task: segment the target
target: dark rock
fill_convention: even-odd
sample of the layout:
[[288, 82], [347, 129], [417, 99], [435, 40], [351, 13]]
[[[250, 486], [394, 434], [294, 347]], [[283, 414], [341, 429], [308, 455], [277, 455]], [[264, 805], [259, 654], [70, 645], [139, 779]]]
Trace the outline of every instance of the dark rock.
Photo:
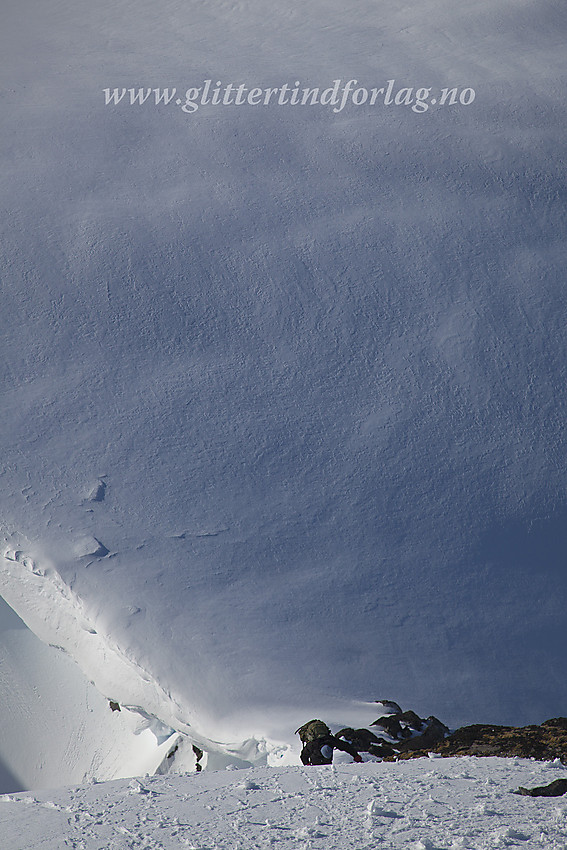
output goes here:
[[341, 738], [352, 744], [359, 752], [368, 751], [368, 747], [372, 744], [377, 744], [381, 742], [385, 743], [369, 730], [365, 728], [355, 729], [348, 727], [343, 729], [336, 734], [336, 738]]
[[439, 735], [439, 740], [443, 739], [450, 734], [450, 729], [444, 724], [440, 721], [434, 716], [429, 716], [426, 721], [428, 732], [429, 730], [434, 731]]
[[[567, 764], [567, 731], [563, 718], [557, 718], [541, 724], [521, 727], [476, 724], [458, 729], [432, 747], [427, 745], [427, 749], [443, 756], [458, 756], [462, 755], [531, 758], [544, 761], [551, 761], [558, 758]], [[420, 739], [414, 738], [411, 747], [404, 747], [409, 754], [401, 757], [412, 757], [425, 754], [412, 745]]]
[[377, 732], [382, 731], [395, 740], [387, 741], [378, 737], [369, 730], [342, 729], [339, 734], [352, 743], [361, 752], [368, 752], [386, 760], [404, 759], [422, 757], [431, 752], [445, 757], [465, 755], [470, 756], [531, 758], [543, 761], [559, 759], [567, 765], [567, 717], [558, 717], [547, 720], [540, 725], [518, 727], [489, 724], [478, 724], [462, 727], [451, 733], [447, 726], [433, 716], [423, 719], [411, 710], [402, 712], [396, 702], [376, 700], [376, 704], [391, 709], [393, 713], [381, 716], [371, 724], [371, 729]]
[[567, 778], [555, 780], [546, 786], [540, 786], [532, 789], [528, 789], [520, 786], [516, 792], [513, 793], [525, 796], [535, 796], [554, 797], [564, 795], [567, 791]]
[[425, 729], [421, 735], [412, 738], [401, 743], [397, 748], [400, 753], [415, 751], [420, 750], [430, 752], [432, 748], [444, 740], [449, 733], [449, 729], [436, 718], [432, 716], [421, 726], [425, 725]]
[[391, 744], [373, 734], [371, 731], [365, 728], [357, 729], [353, 729], [347, 727], [338, 732], [336, 737], [341, 738], [353, 745], [357, 752], [367, 752], [374, 756], [382, 758], [391, 757], [395, 755], [396, 751]]
[[402, 710], [400, 706], [395, 702], [390, 700], [375, 700], [375, 703], [379, 704], [391, 714], [401, 714]]
[[567, 731], [567, 717], [559, 717], [546, 720], [541, 725], [544, 727], [548, 727]]
[[396, 755], [396, 750], [390, 745], [383, 741], [379, 744], [371, 744], [368, 748], [367, 752], [376, 757], [381, 758], [385, 760], [390, 759]]
[[421, 731], [424, 725], [424, 721], [414, 712], [409, 710], [400, 714], [398, 717], [401, 723], [405, 724], [415, 731]]
[[[370, 729], [355, 729], [348, 727], [342, 729], [337, 735], [352, 744], [358, 752], [367, 752], [379, 758], [392, 761], [398, 758], [409, 758], [413, 752], [421, 754], [425, 751], [430, 751], [448, 735], [449, 729], [435, 717], [431, 716], [426, 719], [420, 718], [413, 710], [382, 716], [372, 723]], [[393, 740], [388, 741], [373, 733], [383, 731]], [[385, 706], [387, 702], [383, 701], [379, 705]], [[389, 703], [399, 709], [396, 703]]]
[[397, 715], [390, 715], [379, 718], [370, 725], [373, 727], [377, 727], [392, 737], [399, 740], [404, 737], [407, 737], [409, 733], [402, 726]]
[[[385, 732], [399, 743], [392, 743], [391, 747], [404, 758], [403, 753], [429, 751], [449, 734], [449, 729], [434, 716], [430, 716], [425, 720], [417, 715], [414, 711], [408, 710], [399, 714], [386, 716], [377, 719], [371, 726]], [[419, 735], [413, 734], [420, 731]]]
[[196, 759], [195, 771], [200, 773], [203, 769], [201, 762], [202, 757], [203, 759], [204, 751], [194, 744], [192, 746], [193, 754], [194, 752]]

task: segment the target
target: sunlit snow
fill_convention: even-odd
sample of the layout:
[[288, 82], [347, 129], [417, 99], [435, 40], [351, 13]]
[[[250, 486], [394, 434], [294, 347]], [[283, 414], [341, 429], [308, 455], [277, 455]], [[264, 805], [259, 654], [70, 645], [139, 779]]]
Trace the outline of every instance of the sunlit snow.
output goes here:
[[163, 850], [230, 850], [237, 848], [308, 848], [326, 850], [387, 847], [396, 850], [490, 850], [517, 846], [529, 850], [563, 848], [567, 840], [567, 802], [564, 798], [536, 799], [513, 795], [519, 784], [548, 782], [560, 774], [557, 765], [518, 760], [465, 758], [461, 759], [424, 759], [397, 764], [341, 765], [319, 768], [267, 768], [235, 772], [219, 771], [184, 777], [150, 777], [78, 787], [64, 791], [0, 797], [0, 826], [8, 847], [16, 848], [22, 831], [26, 832], [26, 850], [57, 850], [64, 846], [95, 850], [101, 848]]

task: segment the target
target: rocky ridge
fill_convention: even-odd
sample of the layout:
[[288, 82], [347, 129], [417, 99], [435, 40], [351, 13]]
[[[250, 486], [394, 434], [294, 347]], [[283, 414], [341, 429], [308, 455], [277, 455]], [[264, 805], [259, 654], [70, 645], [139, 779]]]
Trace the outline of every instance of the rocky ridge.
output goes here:
[[567, 765], [567, 717], [559, 717], [546, 720], [542, 724], [519, 727], [484, 724], [476, 724], [462, 727], [452, 731], [435, 717], [421, 718], [413, 711], [402, 711], [398, 705], [390, 701], [376, 701], [385, 712], [366, 729], [342, 728], [337, 735], [355, 746], [360, 753], [368, 753], [372, 756], [387, 761], [420, 757], [433, 753], [443, 757], [457, 756], [504, 757], [531, 758], [543, 761], [559, 760]]

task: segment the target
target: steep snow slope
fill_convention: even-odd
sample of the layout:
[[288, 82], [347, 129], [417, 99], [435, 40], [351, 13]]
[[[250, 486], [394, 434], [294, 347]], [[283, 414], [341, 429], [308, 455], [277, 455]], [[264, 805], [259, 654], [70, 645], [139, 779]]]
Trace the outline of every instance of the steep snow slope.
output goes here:
[[[96, 779], [100, 780], [156, 772], [174, 745], [174, 740], [163, 730], [138, 715], [123, 710], [111, 712], [108, 702], [83, 676], [76, 664], [54, 647], [49, 647], [39, 641], [4, 602], [0, 599], [0, 682], [2, 698], [2, 733], [0, 737], [0, 792], [22, 791], [28, 788], [51, 787]], [[186, 769], [191, 769], [194, 758], [185, 764]]]
[[[37, 577], [16, 560], [6, 559], [2, 594], [44, 639], [66, 647], [104, 694], [138, 705], [140, 680], [103, 663], [87, 641], [114, 648], [156, 690], [143, 708], [168, 724], [223, 742], [253, 736], [285, 741], [291, 712], [342, 711], [347, 700], [391, 697], [453, 725], [475, 720], [524, 723], [564, 712], [567, 689], [563, 640], [566, 604], [565, 381], [565, 7], [561, 2], [422, 3], [248, 3], [48, 1], [39, 5], [10, 1], [3, 26], [2, 317], [0, 360], [2, 395], [0, 519], [6, 554], [21, 550], [41, 566]], [[104, 105], [104, 88], [200, 87], [206, 79], [251, 86], [331, 86], [336, 79], [380, 86], [475, 89], [475, 102], [415, 111], [404, 105], [290, 106], [205, 106], [188, 115], [177, 105]], [[53, 586], [81, 612], [70, 631], [52, 606]]]

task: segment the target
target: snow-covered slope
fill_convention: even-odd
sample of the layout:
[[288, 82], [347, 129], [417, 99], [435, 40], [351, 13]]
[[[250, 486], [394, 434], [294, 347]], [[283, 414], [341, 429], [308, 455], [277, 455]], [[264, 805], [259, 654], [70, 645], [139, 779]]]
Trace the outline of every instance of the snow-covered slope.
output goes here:
[[[0, 599], [0, 683], [2, 698], [2, 733], [0, 737], [0, 792], [59, 786], [92, 780], [110, 779], [163, 771], [169, 756], [179, 737], [150, 719], [125, 710], [111, 710], [109, 703], [85, 678], [75, 663], [58, 649], [44, 644], [32, 633], [4, 602]], [[195, 755], [186, 747], [183, 769], [195, 769]]]
[[563, 798], [532, 798], [513, 795], [518, 786], [547, 784], [563, 774], [556, 764], [544, 765], [521, 760], [463, 758], [432, 760], [424, 759], [397, 764], [359, 765], [318, 768], [265, 768], [248, 771], [204, 773], [187, 777], [156, 777], [112, 782], [60, 791], [0, 797], [0, 822], [5, 850], [22, 850], [21, 835], [26, 834], [26, 850], [59, 850], [63, 845], [91, 850], [106, 847], [124, 850], [140, 846], [149, 850], [245, 848], [320, 848], [326, 850], [381, 847], [426, 850], [434, 848], [481, 850], [509, 847], [537, 850], [564, 847], [567, 839], [567, 801]]
[[[567, 696], [564, 644], [566, 599], [565, 366], [565, 5], [555, 0], [532, 2], [318, 2], [102, 2], [48, 0], [40, 5], [12, 0], [4, 6], [2, 117], [2, 331], [0, 354], [2, 392], [0, 521], [4, 542], [2, 594], [42, 639], [64, 647], [105, 695], [138, 707], [174, 728], [226, 744], [251, 737], [286, 743], [292, 722], [325, 711], [348, 722], [347, 701], [390, 697], [453, 725], [472, 721], [535, 722], [563, 713]], [[104, 89], [202, 86], [207, 79], [249, 87], [318, 86], [353, 80], [366, 87], [416, 87], [475, 89], [475, 102], [414, 111], [411, 106], [349, 103], [339, 112], [326, 105], [204, 106], [190, 115], [178, 105], [104, 105]]]

